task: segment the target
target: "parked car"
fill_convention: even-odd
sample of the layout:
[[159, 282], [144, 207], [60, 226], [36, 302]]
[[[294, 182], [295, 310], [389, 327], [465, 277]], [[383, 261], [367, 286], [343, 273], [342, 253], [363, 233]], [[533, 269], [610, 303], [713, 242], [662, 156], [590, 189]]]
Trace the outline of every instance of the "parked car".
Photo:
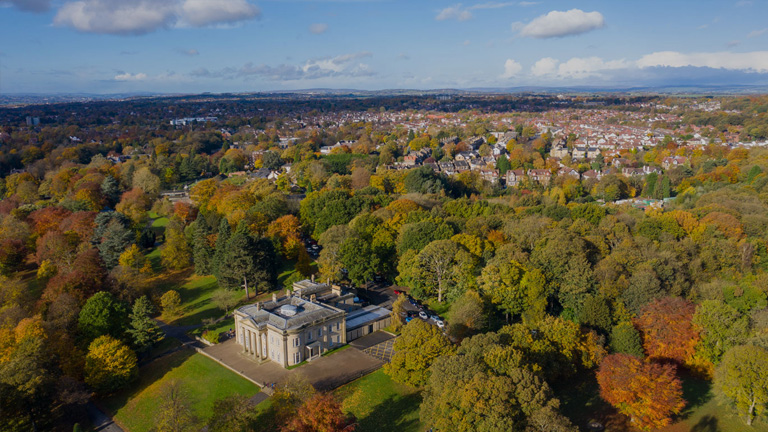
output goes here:
[[442, 329], [446, 326], [445, 325], [443, 321], [438, 319], [439, 320], [435, 320], [435, 324], [436, 324], [438, 328]]
[[412, 316], [407, 316], [409, 317], [406, 317], [405, 321], [406, 323], [410, 322], [413, 318]]
[[430, 314], [429, 317], [431, 319], [435, 321], [435, 322], [440, 321], [441, 321], [440, 317], [436, 314]]
[[428, 319], [428, 315], [422, 310], [420, 311], [419, 312], [419, 317], [424, 320], [426, 320]]
[[410, 304], [415, 306], [418, 305], [418, 301], [412, 297], [410, 297], [409, 295], [408, 300], [410, 303]]
[[405, 293], [404, 292], [400, 290], [394, 290], [394, 294], [396, 295], [400, 295]]
[[408, 311], [406, 312], [408, 317], [414, 317], [418, 316], [418, 312], [416, 311]]

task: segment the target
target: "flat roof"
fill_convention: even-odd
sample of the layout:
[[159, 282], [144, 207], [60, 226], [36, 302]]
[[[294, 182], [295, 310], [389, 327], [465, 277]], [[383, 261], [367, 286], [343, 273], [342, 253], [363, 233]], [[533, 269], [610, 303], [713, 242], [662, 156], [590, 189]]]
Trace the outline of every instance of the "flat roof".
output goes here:
[[348, 313], [346, 317], [346, 327], [347, 331], [360, 327], [369, 323], [377, 321], [391, 314], [391, 311], [380, 307], [371, 305], [373, 306], [368, 306], [359, 310]]

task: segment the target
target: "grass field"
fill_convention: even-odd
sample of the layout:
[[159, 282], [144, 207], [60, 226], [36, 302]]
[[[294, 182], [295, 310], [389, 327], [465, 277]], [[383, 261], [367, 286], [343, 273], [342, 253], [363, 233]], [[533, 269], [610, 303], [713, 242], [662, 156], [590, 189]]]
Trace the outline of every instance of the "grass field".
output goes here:
[[355, 432], [420, 432], [427, 428], [419, 422], [419, 406], [421, 402], [420, 393], [415, 389], [394, 382], [381, 369], [340, 388], [335, 391], [336, 396], [340, 398], [344, 412], [355, 414], [358, 420], [358, 425]]
[[201, 424], [210, 419], [214, 401], [230, 395], [237, 394], [252, 396], [259, 392], [259, 388], [208, 358], [188, 350], [183, 350], [157, 360], [141, 368], [139, 380], [130, 387], [101, 403], [114, 415], [117, 421], [128, 428], [130, 432], [146, 432], [152, 430], [161, 402], [163, 384], [176, 380], [189, 398], [193, 413]]
[[192, 275], [187, 278], [186, 282], [179, 286], [174, 288], [179, 292], [182, 302], [182, 315], [173, 319], [170, 324], [183, 326], [200, 324], [204, 318], [217, 318], [223, 315], [223, 311], [219, 309], [210, 301], [213, 294], [218, 288], [218, 284], [214, 276], [200, 276]]

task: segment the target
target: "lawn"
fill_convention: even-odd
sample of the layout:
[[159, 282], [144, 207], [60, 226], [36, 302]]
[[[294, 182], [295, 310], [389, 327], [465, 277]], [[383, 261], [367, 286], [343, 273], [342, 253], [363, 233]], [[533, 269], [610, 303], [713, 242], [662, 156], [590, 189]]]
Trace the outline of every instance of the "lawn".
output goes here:
[[191, 275], [184, 284], [174, 288], [179, 292], [182, 302], [182, 315], [173, 319], [170, 324], [181, 326], [201, 324], [203, 319], [208, 318], [217, 318], [223, 315], [223, 311], [219, 309], [212, 303], [211, 298], [213, 294], [218, 288], [218, 284], [214, 276], [201, 276]]
[[154, 219], [151, 225], [151, 229], [155, 235], [161, 235], [164, 233], [165, 229], [169, 222], [169, 219], [166, 217], [159, 217], [161, 218]]
[[421, 396], [418, 391], [408, 386], [399, 384], [391, 380], [381, 369], [366, 376], [352, 382], [338, 389], [334, 393], [340, 398], [344, 412], [353, 414], [357, 417], [359, 426], [355, 430], [359, 432], [410, 432], [419, 432], [427, 429], [419, 420], [419, 408], [421, 401]]
[[183, 350], [157, 360], [141, 368], [139, 380], [129, 388], [101, 402], [114, 416], [117, 421], [132, 432], [149, 432], [154, 426], [156, 416], [162, 403], [161, 397], [163, 385], [174, 380], [178, 382], [188, 397], [194, 415], [203, 423], [211, 417], [214, 401], [235, 394], [252, 396], [259, 392], [259, 388], [255, 385], [232, 372], [210, 359], [200, 354], [195, 354], [190, 350]]

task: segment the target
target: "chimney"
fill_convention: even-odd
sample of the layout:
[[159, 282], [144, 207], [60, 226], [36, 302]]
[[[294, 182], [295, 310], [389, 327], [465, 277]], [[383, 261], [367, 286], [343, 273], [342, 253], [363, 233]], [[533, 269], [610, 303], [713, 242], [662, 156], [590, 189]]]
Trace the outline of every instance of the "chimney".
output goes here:
[[311, 280], [314, 284], [315, 276], [313, 273], [311, 276]]
[[286, 297], [290, 298], [291, 297], [291, 293], [290, 289], [286, 288]]
[[338, 295], [336, 296], [341, 296], [342, 292], [342, 288], [338, 285], [333, 284], [331, 288], [333, 294]]
[[316, 302], [316, 296], [315, 294], [311, 294], [310, 297], [310, 302]]
[[272, 295], [272, 301], [276, 303], [277, 301], [277, 295], [278, 294], [274, 293]]
[[257, 302], [255, 305], [257, 311], [261, 310], [262, 309], [262, 305], [261, 302]]

